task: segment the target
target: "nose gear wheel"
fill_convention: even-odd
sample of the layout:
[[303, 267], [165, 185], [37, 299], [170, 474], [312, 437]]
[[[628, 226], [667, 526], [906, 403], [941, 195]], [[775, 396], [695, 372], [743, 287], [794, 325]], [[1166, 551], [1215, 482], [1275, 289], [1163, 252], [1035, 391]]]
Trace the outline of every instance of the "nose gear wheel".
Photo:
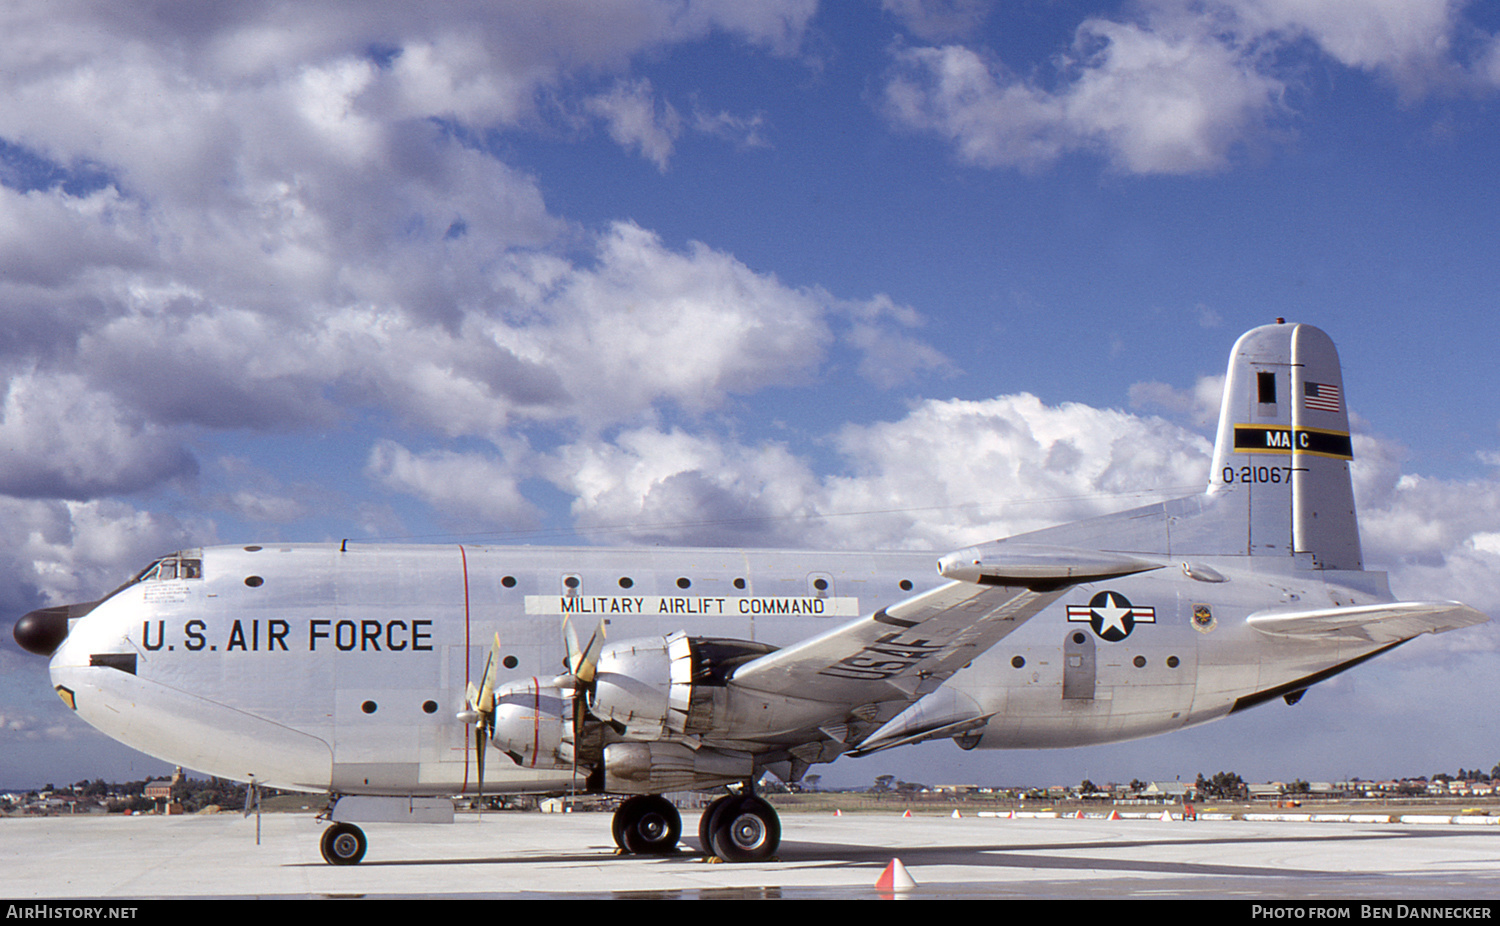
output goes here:
[[323, 834], [320, 845], [323, 856], [328, 863], [336, 865], [354, 865], [361, 861], [367, 849], [367, 841], [365, 835], [358, 827], [345, 823], [338, 823], [329, 827]]

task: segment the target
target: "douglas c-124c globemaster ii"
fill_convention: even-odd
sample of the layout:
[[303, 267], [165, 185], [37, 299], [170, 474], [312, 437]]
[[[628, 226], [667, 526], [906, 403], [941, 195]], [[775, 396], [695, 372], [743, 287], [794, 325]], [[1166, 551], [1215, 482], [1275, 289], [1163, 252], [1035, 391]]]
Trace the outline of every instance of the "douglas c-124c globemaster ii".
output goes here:
[[942, 737], [965, 749], [1067, 747], [1155, 735], [1226, 716], [1280, 696], [1293, 703], [1309, 687], [1419, 635], [1483, 623], [1486, 615], [1454, 601], [1394, 601], [1383, 573], [1364, 571], [1350, 479], [1351, 442], [1340, 368], [1332, 341], [1313, 326], [1276, 323], [1245, 333], [1231, 352], [1209, 485], [1202, 494], [975, 546], [932, 559], [930, 555], [801, 551], [267, 544], [186, 550], [161, 559], [101, 601], [35, 610], [16, 623], [15, 638], [30, 651], [51, 655], [50, 678], [65, 704], [108, 735], [161, 759], [230, 779], [331, 795], [322, 853], [333, 864], [358, 863], [367, 846], [359, 821], [451, 822], [454, 795], [589, 792], [628, 796], [612, 820], [617, 843], [631, 854], [672, 851], [682, 823], [664, 791], [723, 789], [698, 826], [703, 848], [728, 861], [769, 859], [780, 843], [779, 817], [752, 785], [766, 769], [794, 783], [813, 765]]

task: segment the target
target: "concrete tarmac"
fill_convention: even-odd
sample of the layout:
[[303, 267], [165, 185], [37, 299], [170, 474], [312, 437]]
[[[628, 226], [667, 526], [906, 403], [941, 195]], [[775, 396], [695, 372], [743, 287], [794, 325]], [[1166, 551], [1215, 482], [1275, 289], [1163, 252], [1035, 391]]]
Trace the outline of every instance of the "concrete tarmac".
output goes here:
[[[950, 818], [872, 814], [783, 816], [783, 840], [777, 861], [749, 864], [707, 863], [696, 850], [696, 835], [685, 835], [682, 853], [666, 857], [616, 856], [607, 814], [492, 813], [479, 818], [462, 814], [454, 825], [368, 825], [369, 852], [358, 866], [334, 867], [322, 861], [317, 844], [322, 828], [310, 815], [268, 814], [261, 818], [261, 842], [256, 844], [257, 820], [234, 814], [185, 817], [0, 818], [0, 900], [70, 899], [223, 898], [880, 898], [875, 882], [893, 858], [900, 858], [917, 886], [905, 896], [920, 899], [993, 898], [1319, 900], [1483, 900], [1500, 897], [1500, 827], [1484, 826], [1286, 822]], [[696, 833], [696, 814], [687, 813], [683, 829]]]

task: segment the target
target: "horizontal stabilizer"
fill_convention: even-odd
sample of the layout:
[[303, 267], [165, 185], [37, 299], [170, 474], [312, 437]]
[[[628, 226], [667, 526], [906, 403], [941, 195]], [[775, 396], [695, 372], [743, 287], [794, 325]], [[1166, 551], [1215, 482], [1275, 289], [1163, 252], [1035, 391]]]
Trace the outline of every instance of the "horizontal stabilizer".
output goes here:
[[1040, 590], [1109, 579], [1162, 568], [1161, 564], [1122, 554], [1052, 545], [998, 542], [978, 546], [948, 554], [939, 559], [939, 572], [945, 577], [979, 584], [1029, 588]]
[[1426, 632], [1439, 633], [1486, 622], [1489, 617], [1473, 608], [1453, 601], [1415, 601], [1311, 610], [1265, 610], [1253, 613], [1246, 620], [1251, 627], [1270, 636], [1293, 638], [1343, 639], [1383, 643], [1399, 642]]

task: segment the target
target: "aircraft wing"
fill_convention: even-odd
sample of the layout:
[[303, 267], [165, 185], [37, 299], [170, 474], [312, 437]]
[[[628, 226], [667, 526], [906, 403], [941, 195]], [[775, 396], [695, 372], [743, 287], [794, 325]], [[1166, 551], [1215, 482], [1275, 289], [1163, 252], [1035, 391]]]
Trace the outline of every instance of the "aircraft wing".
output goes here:
[[1490, 618], [1473, 608], [1453, 601], [1413, 601], [1309, 610], [1270, 609], [1253, 613], [1246, 620], [1251, 627], [1270, 636], [1293, 638], [1343, 639], [1362, 642], [1393, 643], [1408, 639], [1425, 632], [1439, 633], [1485, 622]]
[[1049, 605], [1073, 585], [1159, 568], [1159, 564], [1117, 554], [1016, 544], [999, 551], [998, 545], [952, 554], [939, 561], [943, 574], [961, 577], [827, 632], [746, 663], [732, 675], [733, 686], [851, 708], [882, 701], [909, 702], [921, 697]]
[[1026, 588], [983, 586], [955, 580], [822, 635], [756, 659], [734, 672], [733, 683], [739, 687], [811, 700], [850, 705], [895, 699], [905, 701], [918, 696], [929, 679], [934, 687], [1055, 600], [1063, 590], [1036, 592]]

